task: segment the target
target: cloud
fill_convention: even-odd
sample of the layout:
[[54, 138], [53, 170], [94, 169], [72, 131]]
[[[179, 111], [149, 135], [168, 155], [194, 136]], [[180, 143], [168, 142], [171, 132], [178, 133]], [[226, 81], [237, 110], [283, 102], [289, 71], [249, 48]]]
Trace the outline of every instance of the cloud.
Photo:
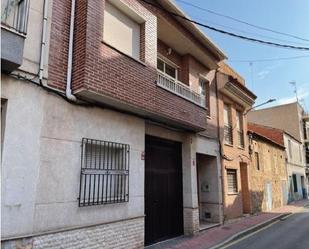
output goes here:
[[273, 64], [269, 66], [268, 66], [261, 71], [257, 73], [257, 75], [258, 79], [262, 80], [262, 79], [266, 78], [266, 77], [270, 72], [271, 74], [271, 71], [277, 68], [283, 63], [280, 62], [278, 62]]
[[257, 77], [260, 79], [264, 79], [270, 72], [270, 70], [262, 70], [264, 71], [259, 71], [261, 72], [257, 73]]

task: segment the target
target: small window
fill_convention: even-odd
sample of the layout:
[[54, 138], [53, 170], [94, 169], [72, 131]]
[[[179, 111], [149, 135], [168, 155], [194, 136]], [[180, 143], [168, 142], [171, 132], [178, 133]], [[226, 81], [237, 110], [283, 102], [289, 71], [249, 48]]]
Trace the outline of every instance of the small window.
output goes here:
[[167, 75], [175, 79], [177, 79], [177, 68], [169, 64], [161, 59], [158, 58], [157, 61], [157, 69], [161, 71]]
[[228, 169], [227, 172], [227, 177], [228, 193], [234, 194], [232, 193], [238, 193], [237, 176], [237, 170], [233, 169]]
[[297, 182], [297, 178], [296, 174], [294, 174], [292, 175], [293, 179], [292, 177], [293, 181], [293, 184], [294, 192], [298, 192]]
[[104, 18], [103, 36], [103, 40], [108, 44], [112, 46], [125, 54], [129, 55], [136, 59], [140, 60], [141, 29], [141, 25], [132, 18], [112, 4], [108, 1], [105, 1]]
[[256, 152], [254, 154], [255, 165], [257, 170], [260, 170], [260, 165], [259, 154], [260, 153]]
[[231, 118], [231, 109], [229, 105], [225, 104], [224, 105], [224, 141], [226, 144], [233, 145], [233, 132]]
[[84, 138], [82, 140], [81, 167], [79, 202], [79, 206], [87, 206], [114, 203], [128, 202], [129, 198], [129, 154], [130, 150], [129, 146], [130, 145]]
[[292, 158], [292, 147], [291, 140], [288, 140], [288, 146], [289, 156], [291, 160]]

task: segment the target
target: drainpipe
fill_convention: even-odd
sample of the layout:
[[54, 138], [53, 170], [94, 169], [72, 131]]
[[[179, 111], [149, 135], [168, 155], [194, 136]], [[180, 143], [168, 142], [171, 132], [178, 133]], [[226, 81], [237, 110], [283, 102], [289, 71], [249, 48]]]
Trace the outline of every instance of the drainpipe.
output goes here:
[[72, 81], [72, 65], [73, 51], [73, 47], [74, 29], [75, 9], [75, 1], [77, 0], [72, 0], [71, 5], [71, 12], [70, 25], [69, 44], [68, 60], [67, 71], [67, 75], [66, 92], [66, 96], [69, 100], [76, 101], [76, 98], [72, 93], [71, 85]]
[[[74, 28], [75, 10], [75, 6], [76, 0], [72, 0], [71, 5], [70, 27], [69, 40], [69, 50], [68, 54], [67, 71], [66, 93], [66, 97], [70, 100], [72, 101], [76, 101], [77, 100], [75, 96], [72, 93], [71, 85], [72, 81], [72, 68], [73, 48]], [[42, 39], [41, 44], [40, 64], [39, 65], [39, 79], [41, 83], [43, 79], [44, 63], [44, 58], [46, 42], [46, 30], [47, 22], [48, 4], [48, 0], [44, 0], [43, 19]]]
[[47, 20], [47, 16], [48, 0], [44, 0], [43, 6], [43, 25], [42, 30], [41, 47], [40, 59], [39, 66], [39, 79], [41, 83], [43, 79], [44, 63], [44, 58], [46, 42], [46, 32]]
[[222, 203], [223, 221], [224, 224], [224, 216], [225, 198], [225, 193], [224, 174], [224, 170], [223, 157], [221, 139], [220, 125], [219, 116], [219, 102], [218, 95], [219, 97], [218, 90], [218, 79], [217, 77], [218, 69], [216, 69], [215, 74], [216, 93], [217, 115], [217, 128], [219, 147], [220, 156], [221, 166], [221, 177], [222, 195]]

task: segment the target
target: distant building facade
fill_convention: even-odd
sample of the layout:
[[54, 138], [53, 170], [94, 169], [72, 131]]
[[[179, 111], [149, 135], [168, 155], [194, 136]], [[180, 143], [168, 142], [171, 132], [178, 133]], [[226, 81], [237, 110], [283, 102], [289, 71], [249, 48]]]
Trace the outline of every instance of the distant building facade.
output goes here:
[[252, 161], [250, 168], [251, 196], [252, 212], [269, 211], [287, 204], [288, 200], [288, 186], [285, 150], [282, 131], [264, 126], [256, 125], [252, 123], [248, 123], [249, 148]]
[[308, 189], [308, 172], [306, 175], [306, 171], [308, 164], [309, 154], [307, 137], [308, 116], [298, 102], [289, 104], [281, 105], [263, 109], [252, 111], [248, 113], [248, 120], [253, 123], [267, 126], [279, 129], [284, 131], [284, 145], [286, 149], [287, 166], [287, 170], [289, 182], [289, 201], [298, 200], [307, 197]]

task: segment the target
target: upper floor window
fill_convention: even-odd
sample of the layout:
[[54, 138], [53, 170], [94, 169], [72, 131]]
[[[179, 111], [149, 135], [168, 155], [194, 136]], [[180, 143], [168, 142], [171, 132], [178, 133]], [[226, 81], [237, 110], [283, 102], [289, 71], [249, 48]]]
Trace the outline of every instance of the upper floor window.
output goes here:
[[2, 25], [15, 30], [16, 31], [23, 34], [27, 34], [28, 11], [29, 13], [29, 0], [2, 0], [1, 3], [1, 23]]
[[175, 79], [177, 79], [177, 68], [174, 66], [159, 58], [157, 60], [157, 69], [161, 71], [171, 77]]
[[120, 51], [138, 60], [140, 59], [141, 30], [141, 26], [139, 22], [127, 14], [123, 11], [112, 4], [108, 1], [105, 2], [104, 16], [104, 20], [103, 41]]
[[233, 144], [233, 133], [231, 117], [231, 109], [229, 105], [225, 104], [224, 105], [224, 142], [231, 145]]
[[290, 159], [292, 159], [293, 158], [292, 153], [292, 147], [291, 140], [288, 140], [288, 150]]
[[242, 148], [244, 148], [244, 141], [243, 124], [243, 116], [241, 112], [239, 111], [237, 111], [236, 114], [236, 122], [238, 137], [238, 146]]
[[199, 94], [201, 95], [202, 101], [202, 105], [208, 108], [208, 116], [210, 113], [210, 109], [209, 111], [210, 106], [209, 99], [209, 81], [206, 79], [202, 77], [200, 78], [199, 79]]

